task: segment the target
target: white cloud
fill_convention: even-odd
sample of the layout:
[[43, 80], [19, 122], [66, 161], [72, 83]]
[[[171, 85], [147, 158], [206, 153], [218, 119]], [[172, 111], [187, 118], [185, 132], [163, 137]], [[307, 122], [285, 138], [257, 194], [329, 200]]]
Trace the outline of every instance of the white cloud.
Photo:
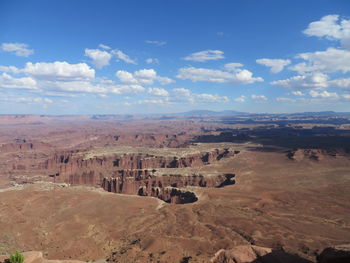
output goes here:
[[196, 100], [203, 103], [207, 102], [211, 102], [224, 103], [228, 102], [229, 100], [227, 96], [221, 96], [214, 94], [209, 94], [203, 93], [201, 94], [195, 94]]
[[109, 50], [112, 48], [108, 46], [109, 45], [99, 44], [99, 47], [103, 49]]
[[228, 71], [235, 71], [239, 70], [240, 67], [243, 67], [243, 64], [239, 63], [228, 63], [224, 65], [224, 69]]
[[1, 49], [6, 52], [13, 52], [16, 56], [27, 57], [35, 52], [34, 51], [33, 49], [28, 49], [28, 45], [23, 43], [2, 43], [1, 45]]
[[293, 99], [285, 97], [277, 97], [276, 100], [280, 102], [295, 102], [295, 99]]
[[322, 17], [319, 21], [315, 21], [309, 24], [307, 29], [304, 30], [303, 33], [309, 36], [314, 36], [322, 38], [322, 37], [326, 38], [330, 40], [340, 40], [343, 47], [350, 48], [350, 20], [343, 19], [339, 19], [339, 15], [329, 15]]
[[325, 98], [335, 98], [333, 99], [339, 98], [339, 95], [337, 93], [333, 92], [324, 91], [320, 92], [313, 90], [312, 89], [309, 93], [311, 97], [318, 98], [316, 97]]
[[253, 73], [245, 69], [238, 69], [234, 72], [232, 72], [202, 68], [188, 67], [186, 68], [180, 68], [178, 73], [177, 78], [182, 79], [188, 79], [194, 82], [203, 81], [217, 83], [225, 83], [244, 84], [248, 84], [263, 81], [262, 77], [253, 77]]
[[[287, 79], [274, 81], [269, 84], [278, 86], [284, 88], [295, 89], [299, 90], [300, 89], [307, 89], [311, 88], [315, 89], [336, 88], [346, 89], [350, 89], [350, 78], [343, 78], [328, 80], [328, 75], [318, 72], [308, 74], [295, 76]], [[299, 96], [297, 93], [303, 94], [299, 91], [294, 91], [293, 94]]]
[[142, 92], [146, 89], [139, 85], [116, 85], [111, 88], [113, 89], [110, 89], [110, 92], [116, 94], [129, 94]]
[[55, 102], [51, 99], [44, 97], [27, 97], [9, 96], [1, 96], [0, 99], [0, 101], [11, 102], [19, 103], [34, 104], [50, 104]]
[[286, 66], [290, 64], [292, 62], [288, 59], [271, 59], [263, 58], [261, 59], [257, 59], [256, 61], [257, 63], [271, 68], [270, 71], [273, 73], [277, 73], [281, 72], [284, 68]]
[[296, 96], [304, 96], [305, 94], [300, 91], [292, 91], [292, 94]]
[[[100, 78], [95, 78], [95, 71], [84, 63], [74, 64], [70, 64], [66, 62], [60, 62], [46, 63], [40, 62], [35, 64], [28, 62], [25, 67], [26, 68], [15, 70], [26, 75], [28, 77], [15, 78], [6, 73], [0, 74], [0, 88], [27, 89], [33, 92], [51, 96], [66, 97], [75, 97], [79, 94], [91, 93], [100, 96], [105, 96], [108, 94], [126, 94], [144, 92], [145, 90], [137, 79], [136, 83], [127, 82], [129, 83], [118, 84], [111, 80]], [[156, 80], [160, 82], [165, 82], [164, 78], [156, 76]], [[139, 72], [142, 76], [140, 77], [147, 77], [145, 72]], [[127, 75], [129, 72], [123, 72]]]
[[326, 51], [322, 51], [303, 53], [299, 54], [296, 58], [301, 58], [307, 62], [302, 62], [295, 65], [289, 68], [298, 72], [299, 74], [303, 74], [309, 72], [313, 72], [317, 71], [326, 73], [339, 72], [345, 73], [350, 72], [350, 51], [332, 48], [328, 48]]
[[253, 94], [252, 96], [251, 94], [251, 98], [258, 101], [267, 101], [268, 100], [266, 96], [264, 95], [257, 95]]
[[162, 46], [167, 44], [167, 43], [166, 41], [152, 40], [145, 40], [146, 43], [151, 44], [158, 46]]
[[0, 66], [0, 70], [1, 72], [5, 72], [16, 73], [14, 74], [20, 73], [20, 69], [16, 68], [18, 67], [12, 66]]
[[242, 95], [234, 99], [235, 102], [239, 102], [240, 103], [245, 102], [246, 98], [244, 95]]
[[132, 73], [125, 71], [120, 70], [116, 72], [116, 76], [120, 79], [121, 82], [128, 84], [129, 84], [152, 85], [154, 82], [158, 82], [163, 85], [169, 84], [175, 81], [171, 79], [170, 78], [158, 76], [155, 70], [153, 69], [141, 69], [143, 70], [134, 71], [136, 72]]
[[203, 62], [211, 60], [215, 60], [224, 59], [224, 52], [219, 50], [206, 50], [202, 51], [193, 53], [188, 56], [183, 58], [183, 59], [188, 61]]
[[272, 81], [270, 84], [285, 88], [296, 89], [318, 88], [327, 88], [328, 84], [327, 85], [328, 77], [328, 76], [322, 73], [316, 72], [315, 73], [304, 75], [294, 76], [290, 78], [282, 80]]
[[151, 63], [158, 64], [159, 64], [159, 60], [156, 58], [148, 58], [145, 60], [147, 64], [153, 64]]
[[116, 77], [118, 77], [121, 82], [129, 84], [137, 84], [138, 82], [138, 80], [134, 77], [132, 73], [126, 71], [120, 70], [119, 69], [116, 73]]
[[342, 78], [340, 79], [336, 79], [328, 81], [328, 86], [334, 88], [350, 89], [350, 78]]
[[172, 90], [172, 98], [173, 98], [177, 101], [183, 101], [188, 102], [192, 104], [203, 103], [225, 103], [229, 101], [228, 97], [226, 96], [222, 96], [215, 94], [198, 93], [194, 93], [188, 89], [182, 88], [176, 88]]
[[135, 65], [137, 64], [136, 60], [131, 59], [129, 56], [120, 50], [114, 50], [110, 52], [117, 57], [119, 59], [129, 64], [135, 64]]
[[111, 54], [106, 51], [101, 50], [97, 49], [85, 49], [85, 56], [87, 56], [91, 58], [93, 63], [97, 69], [98, 67], [99, 69], [105, 66], [109, 65], [109, 62], [112, 56]]
[[26, 89], [30, 90], [37, 89], [37, 83], [34, 78], [29, 77], [15, 78], [6, 73], [2, 73], [2, 75], [0, 75], [0, 88], [7, 89]]
[[169, 98], [164, 98], [162, 99], [146, 99], [137, 101], [137, 104], [145, 104], [161, 106], [165, 106], [170, 104], [174, 104], [167, 99]]
[[53, 100], [49, 99], [50, 98], [34, 97], [36, 98], [28, 97], [20, 97], [19, 99], [18, 97], [16, 101], [18, 102], [35, 103], [40, 103], [38, 104], [45, 103], [53, 103]]
[[166, 97], [169, 96], [169, 92], [167, 90], [160, 88], [148, 88], [148, 93], [152, 94], [156, 96]]
[[66, 62], [62, 62], [56, 61], [57, 62], [48, 63], [42, 62], [34, 63], [28, 62], [25, 67], [22, 71], [27, 74], [33, 77], [40, 79], [62, 81], [74, 81], [89, 80], [95, 78], [95, 70], [89, 67], [87, 64], [83, 63], [74, 64], [70, 64]]

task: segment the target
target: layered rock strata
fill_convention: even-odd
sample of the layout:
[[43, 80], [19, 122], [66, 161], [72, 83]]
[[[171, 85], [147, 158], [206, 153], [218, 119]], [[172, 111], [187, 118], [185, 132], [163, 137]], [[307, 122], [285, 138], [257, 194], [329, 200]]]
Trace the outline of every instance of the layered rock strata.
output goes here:
[[230, 185], [235, 183], [234, 174], [230, 174], [206, 176], [198, 175], [186, 176], [178, 175], [178, 174], [157, 176], [151, 175], [150, 172], [142, 171], [138, 171], [137, 175], [133, 177], [128, 176], [124, 176], [124, 173], [118, 177], [103, 178], [102, 188], [109, 192], [127, 194], [132, 194], [142, 196], [149, 196], [156, 197], [168, 203], [181, 204], [194, 202], [198, 199], [194, 193], [180, 189], [188, 186], [205, 187], [222, 187], [226, 185]]
[[201, 153], [190, 154], [183, 157], [173, 157], [159, 156], [144, 154], [131, 154], [117, 155], [117, 154], [86, 159], [82, 156], [74, 152], [55, 154], [54, 157], [46, 161], [40, 165], [40, 170], [47, 170], [51, 177], [53, 177], [55, 182], [59, 182], [73, 184], [84, 184], [96, 186], [101, 185], [103, 178], [107, 176], [114, 177], [138, 177], [135, 175], [146, 176], [150, 173], [149, 169], [166, 168], [182, 168], [206, 165], [220, 160], [221, 159], [235, 154], [227, 149], [214, 149], [213, 151]]

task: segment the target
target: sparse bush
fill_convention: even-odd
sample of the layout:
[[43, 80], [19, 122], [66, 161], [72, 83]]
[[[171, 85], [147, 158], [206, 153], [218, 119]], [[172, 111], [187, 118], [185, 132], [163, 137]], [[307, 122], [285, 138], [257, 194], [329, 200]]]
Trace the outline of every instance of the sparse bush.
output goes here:
[[24, 255], [21, 253], [17, 251], [15, 253], [10, 255], [10, 263], [23, 263], [24, 261]]

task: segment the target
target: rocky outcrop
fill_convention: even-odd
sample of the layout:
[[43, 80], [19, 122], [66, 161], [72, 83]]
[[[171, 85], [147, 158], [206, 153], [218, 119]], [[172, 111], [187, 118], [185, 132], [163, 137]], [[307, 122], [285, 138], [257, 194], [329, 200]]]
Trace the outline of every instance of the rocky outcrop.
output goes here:
[[340, 245], [324, 249], [321, 253], [317, 258], [317, 262], [320, 263], [349, 263], [350, 261], [350, 244], [345, 244], [347, 245]]
[[270, 248], [262, 247], [251, 245], [241, 245], [228, 250], [222, 249], [218, 251], [210, 261], [212, 263], [311, 263], [311, 261], [302, 258], [296, 255], [291, 254], [287, 253], [282, 250], [273, 250]]
[[[261, 258], [266, 255], [270, 254], [272, 251], [272, 249], [268, 248], [249, 245], [241, 245], [243, 246], [238, 246], [233, 248], [229, 250], [222, 249], [217, 252], [211, 260], [210, 262], [213, 263], [250, 263], [252, 262], [260, 263], [264, 262], [258, 259]], [[274, 261], [274, 263], [278, 263], [278, 261]]]
[[95, 157], [89, 159], [85, 159], [76, 152], [70, 152], [55, 154], [54, 157], [46, 161], [40, 165], [40, 170], [47, 170], [50, 176], [54, 178], [56, 182], [62, 182], [72, 184], [85, 184], [97, 186], [101, 184], [103, 178], [107, 176], [116, 177], [122, 176], [125, 177], [140, 175], [148, 176], [149, 169], [166, 168], [180, 168], [206, 165], [220, 160], [224, 158], [235, 154], [227, 149], [216, 149], [209, 152], [190, 154], [183, 157], [168, 157], [143, 154], [130, 154]]
[[131, 175], [129, 173], [125, 173], [123, 169], [122, 172], [118, 177], [103, 178], [102, 184], [102, 188], [109, 192], [135, 195], [156, 197], [166, 202], [179, 204], [197, 202], [197, 198], [194, 193], [178, 189], [179, 188], [183, 188], [188, 186], [207, 187], [220, 187], [227, 185], [234, 184], [234, 174], [214, 175], [205, 177], [201, 175], [183, 176], [178, 174], [157, 176], [152, 175], [152, 171], [139, 171], [132, 177], [125, 176], [125, 174]]
[[349, 154], [343, 149], [294, 149], [296, 150], [291, 150], [286, 153], [287, 157], [292, 160], [297, 161], [307, 160], [320, 161], [326, 158], [335, 158], [347, 156]]
[[1, 145], [0, 146], [0, 153], [14, 153], [24, 151], [44, 150], [47, 150], [53, 147], [48, 144], [40, 142], [29, 142], [24, 139], [17, 139], [13, 141], [15, 142], [8, 143]]

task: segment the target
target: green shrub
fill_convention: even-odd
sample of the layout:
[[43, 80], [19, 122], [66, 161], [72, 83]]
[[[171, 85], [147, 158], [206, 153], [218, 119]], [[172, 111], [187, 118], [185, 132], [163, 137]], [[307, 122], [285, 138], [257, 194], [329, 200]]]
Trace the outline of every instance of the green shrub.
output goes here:
[[10, 263], [23, 263], [24, 261], [24, 255], [21, 253], [17, 251], [15, 253], [10, 255]]

